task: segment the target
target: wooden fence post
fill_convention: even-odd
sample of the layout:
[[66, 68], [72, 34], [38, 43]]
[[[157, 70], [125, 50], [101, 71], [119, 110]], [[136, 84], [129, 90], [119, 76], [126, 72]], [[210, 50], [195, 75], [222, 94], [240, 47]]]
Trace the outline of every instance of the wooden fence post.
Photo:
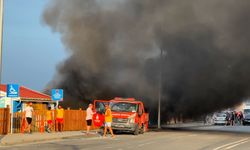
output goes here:
[[[86, 121], [85, 119], [86, 115], [86, 111], [84, 110], [65, 110], [64, 119], [64, 131], [74, 131], [85, 130], [86, 128]], [[6, 134], [10, 132], [10, 123], [11, 119], [10, 108], [6, 108], [4, 109], [0, 109], [0, 124], [2, 127], [0, 126], [0, 134]], [[43, 126], [46, 121], [46, 111], [37, 111], [37, 109], [34, 113], [32, 123], [32, 130], [35, 132], [39, 131], [39, 129], [41, 129], [40, 131], [43, 132]], [[22, 113], [15, 113], [15, 118], [19, 118], [17, 119], [15, 119], [15, 133], [18, 133], [23, 132], [22, 126], [24, 128], [26, 121], [21, 119], [25, 118], [24, 117]], [[92, 129], [96, 127], [92, 126]]]
[[6, 124], [5, 133], [3, 134], [7, 134], [10, 133], [11, 122], [11, 118], [10, 109], [9, 105], [7, 105], [6, 112]]

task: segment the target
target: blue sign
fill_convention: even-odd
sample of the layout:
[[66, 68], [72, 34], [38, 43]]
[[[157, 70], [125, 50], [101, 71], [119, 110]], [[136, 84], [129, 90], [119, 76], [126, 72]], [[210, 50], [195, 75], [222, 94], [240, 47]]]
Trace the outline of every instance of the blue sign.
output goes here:
[[22, 110], [22, 102], [14, 101], [13, 102], [13, 111], [14, 113], [19, 111]]
[[63, 89], [52, 89], [52, 96], [51, 97], [53, 101], [63, 101]]
[[17, 84], [7, 84], [7, 97], [19, 97], [19, 85]]

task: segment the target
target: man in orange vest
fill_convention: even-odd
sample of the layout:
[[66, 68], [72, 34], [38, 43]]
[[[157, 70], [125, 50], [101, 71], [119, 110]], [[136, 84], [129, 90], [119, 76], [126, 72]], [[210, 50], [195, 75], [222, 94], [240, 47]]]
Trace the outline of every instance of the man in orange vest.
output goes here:
[[62, 105], [61, 107], [59, 104], [58, 109], [56, 109], [56, 131], [62, 132], [63, 131], [64, 119], [63, 120], [64, 116], [64, 108], [63, 110]]
[[114, 137], [113, 131], [111, 126], [112, 122], [112, 113], [110, 108], [109, 105], [105, 105], [105, 110], [106, 108], [105, 113], [105, 125], [104, 132], [103, 136], [106, 137], [107, 129], [108, 128], [110, 132], [112, 137]]
[[49, 134], [51, 132], [52, 124], [52, 114], [51, 107], [48, 107], [48, 109], [46, 113], [47, 127], [46, 129]]

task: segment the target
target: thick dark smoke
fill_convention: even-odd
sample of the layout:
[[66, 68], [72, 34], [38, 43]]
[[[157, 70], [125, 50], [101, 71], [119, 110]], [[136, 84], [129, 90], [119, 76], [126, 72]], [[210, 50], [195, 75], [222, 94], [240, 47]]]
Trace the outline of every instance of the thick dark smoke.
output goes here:
[[[58, 71], [53, 81], [49, 84], [48, 89], [53, 87], [64, 88], [66, 97], [64, 104], [77, 107], [94, 99], [108, 99], [116, 96], [129, 97], [135, 97], [145, 101], [152, 111], [157, 105], [160, 75], [162, 69], [162, 108], [166, 118], [171, 115], [180, 115], [184, 117], [193, 117], [217, 110], [234, 106], [249, 96], [250, 84], [250, 1], [220, 0], [203, 1], [199, 0], [114, 0], [51, 0], [43, 15], [44, 22], [51, 27], [54, 32], [59, 32], [63, 43], [70, 55], [68, 59], [58, 67]], [[163, 49], [162, 62], [159, 55]]]

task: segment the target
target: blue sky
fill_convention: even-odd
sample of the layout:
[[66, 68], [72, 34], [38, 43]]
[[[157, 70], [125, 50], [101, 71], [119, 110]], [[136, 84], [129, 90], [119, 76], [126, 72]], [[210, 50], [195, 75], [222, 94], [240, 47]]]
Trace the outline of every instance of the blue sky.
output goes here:
[[3, 43], [3, 62], [2, 83], [15, 83], [26, 86], [35, 90], [43, 90], [48, 82], [51, 80], [56, 72], [56, 66], [66, 58], [66, 54], [63, 46], [60, 40], [60, 35], [57, 33], [53, 33], [48, 26], [44, 25], [42, 19], [42, 15], [43, 11], [47, 4], [48, 4], [49, 0], [4, 0], [4, 20]]

